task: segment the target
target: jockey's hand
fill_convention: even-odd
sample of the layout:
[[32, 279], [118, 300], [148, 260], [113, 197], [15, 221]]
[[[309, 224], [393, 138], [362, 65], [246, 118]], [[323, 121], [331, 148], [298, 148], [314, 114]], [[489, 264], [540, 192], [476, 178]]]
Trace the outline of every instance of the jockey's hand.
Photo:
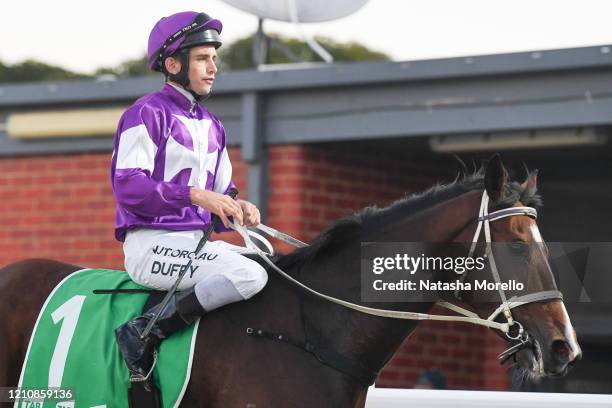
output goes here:
[[255, 205], [248, 201], [239, 199], [237, 201], [241, 207], [244, 215], [244, 220], [247, 226], [255, 226], [259, 225], [261, 221], [259, 209]]
[[237, 201], [226, 195], [202, 189], [193, 186], [190, 190], [190, 194], [191, 202], [212, 213], [217, 215], [221, 220], [226, 228], [229, 227], [230, 222], [227, 216], [233, 216], [236, 223], [240, 225], [244, 225], [243, 220], [243, 213], [241, 205]]

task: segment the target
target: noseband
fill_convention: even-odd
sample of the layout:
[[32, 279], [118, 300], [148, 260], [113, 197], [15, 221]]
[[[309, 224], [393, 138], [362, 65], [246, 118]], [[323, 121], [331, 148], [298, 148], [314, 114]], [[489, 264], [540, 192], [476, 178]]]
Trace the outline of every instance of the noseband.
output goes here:
[[[513, 318], [511, 309], [525, 304], [547, 300], [557, 299], [562, 300], [562, 293], [556, 290], [541, 291], [519, 296], [513, 296], [508, 300], [500, 284], [501, 282], [491, 245], [490, 223], [511, 216], [524, 215], [537, 219], [537, 210], [531, 207], [512, 207], [488, 213], [489, 198], [485, 189], [482, 196], [478, 218], [478, 223], [469, 254], [472, 258], [483, 229], [485, 238], [487, 256], [493, 277], [498, 285], [500, 297], [502, 302], [499, 306], [487, 319], [483, 319], [475, 313], [449, 302], [439, 300], [437, 304], [463, 316], [457, 316], [437, 315], [372, 308], [335, 298], [316, 291], [296, 280], [276, 266], [269, 258], [271, 254], [263, 251], [251, 241], [251, 236], [265, 243], [267, 247], [272, 248], [265, 238], [237, 224], [233, 224], [232, 228], [241, 235], [247, 247], [257, 253], [268, 265], [282, 276], [307, 292], [331, 302], [366, 314], [390, 318], [414, 320], [459, 321], [480, 325], [499, 330], [512, 342], [517, 342], [513, 346], [501, 353], [499, 359], [501, 363], [505, 362], [520, 350], [526, 347], [531, 347], [532, 342], [528, 334], [520, 323]], [[256, 229], [269, 235], [298, 247], [308, 246], [307, 244], [286, 235], [267, 226], [260, 224]], [[496, 318], [503, 313], [506, 323], [495, 322]], [[465, 280], [467, 274], [462, 274], [461, 280]], [[516, 327], [515, 334], [512, 333], [511, 327]]]

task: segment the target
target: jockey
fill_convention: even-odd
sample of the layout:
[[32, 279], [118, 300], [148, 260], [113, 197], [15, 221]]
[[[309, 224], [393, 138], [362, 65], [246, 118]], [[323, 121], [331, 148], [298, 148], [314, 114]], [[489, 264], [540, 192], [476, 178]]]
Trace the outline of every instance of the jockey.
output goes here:
[[229, 231], [230, 218], [242, 225], [254, 226], [260, 223], [260, 214], [256, 206], [245, 200], [234, 200], [228, 194], [233, 187], [232, 168], [226, 145], [226, 134], [221, 121], [200, 104], [210, 95], [217, 68], [215, 64], [216, 50], [220, 45], [221, 22], [204, 13], [182, 12], [160, 19], [150, 33], [148, 45], [148, 63], [150, 68], [165, 75], [166, 81], [163, 89], [140, 98], [122, 114], [115, 137], [111, 168], [112, 185], [116, 201], [116, 238], [123, 243], [126, 273], [138, 284], [158, 290], [167, 290], [172, 287], [181, 269], [193, 258], [192, 263], [173, 297], [152, 329], [149, 338], [142, 340], [140, 335], [146, 325], [159, 309], [158, 305], [116, 329], [116, 339], [133, 379], [145, 377], [153, 365], [152, 355], [160, 341], [189, 325], [200, 316], [224, 305], [250, 298], [264, 287], [267, 281], [267, 274], [262, 266], [242, 255], [248, 250], [219, 240], [206, 243], [201, 253], [196, 256], [193, 251], [211, 221], [211, 214], [216, 214], [224, 224], [216, 228], [217, 232]]

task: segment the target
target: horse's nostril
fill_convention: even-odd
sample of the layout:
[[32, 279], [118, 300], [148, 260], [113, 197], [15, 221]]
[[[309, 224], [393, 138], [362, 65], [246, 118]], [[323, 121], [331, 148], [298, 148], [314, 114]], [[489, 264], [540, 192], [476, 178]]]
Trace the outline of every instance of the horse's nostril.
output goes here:
[[569, 345], [565, 341], [561, 340], [556, 340], [552, 342], [551, 350], [553, 355], [559, 360], [565, 362], [569, 361], [571, 352]]

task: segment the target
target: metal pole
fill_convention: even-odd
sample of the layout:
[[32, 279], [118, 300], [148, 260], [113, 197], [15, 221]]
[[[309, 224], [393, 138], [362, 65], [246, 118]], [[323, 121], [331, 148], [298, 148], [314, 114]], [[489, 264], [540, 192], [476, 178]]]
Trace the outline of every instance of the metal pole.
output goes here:
[[261, 65], [265, 64], [266, 60], [267, 52], [267, 38], [263, 30], [263, 18], [258, 18], [258, 27], [257, 31], [255, 35], [253, 46], [252, 55], [253, 62], [256, 68]]

